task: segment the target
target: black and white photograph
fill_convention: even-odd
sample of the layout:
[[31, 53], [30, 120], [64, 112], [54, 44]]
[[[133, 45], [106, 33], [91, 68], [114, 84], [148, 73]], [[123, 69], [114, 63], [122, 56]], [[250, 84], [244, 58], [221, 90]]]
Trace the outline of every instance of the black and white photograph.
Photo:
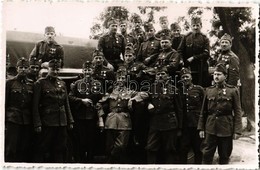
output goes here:
[[2, 2], [2, 6], [1, 77], [1, 94], [0, 140], [0, 159], [2, 168], [41, 168], [68, 169], [72, 168], [125, 169], [180, 169], [185, 168], [208, 169], [236, 168], [241, 169], [259, 169], [259, 138], [258, 130], [259, 112], [258, 100], [259, 92], [258, 76], [259, 72], [259, 34], [258, 29], [259, 5], [255, 3], [182, 3], [158, 1], [154, 2], [131, 1], [125, 2], [114, 1], [20, 0], [8, 0]]

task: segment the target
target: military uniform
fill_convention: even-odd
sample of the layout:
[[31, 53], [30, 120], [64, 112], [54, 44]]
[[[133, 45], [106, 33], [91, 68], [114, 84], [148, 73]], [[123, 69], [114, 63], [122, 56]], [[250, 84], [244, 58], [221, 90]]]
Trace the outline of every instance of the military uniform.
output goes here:
[[220, 85], [217, 84], [206, 89], [206, 93], [204, 99], [205, 101], [201, 113], [199, 120], [198, 126], [198, 130], [205, 131], [206, 135], [205, 142], [205, 146], [202, 151], [203, 153], [203, 158], [202, 163], [211, 165], [216, 148], [218, 146], [219, 162], [221, 164], [227, 164], [232, 151], [232, 137], [234, 133], [241, 134], [242, 130], [242, 126], [241, 115], [242, 115], [240, 103], [239, 93], [237, 88], [231, 85], [224, 83]]
[[[30, 148], [32, 144], [32, 136], [33, 132], [32, 121], [32, 115], [31, 104], [33, 100], [33, 82], [25, 76], [18, 75], [6, 81], [5, 110], [5, 162], [30, 162]], [[24, 66], [28, 67], [29, 63], [26, 59], [22, 59], [18, 61], [17, 66]]]
[[129, 34], [122, 34], [124, 38], [125, 42], [125, 45], [130, 44], [131, 44], [135, 45], [137, 42], [137, 40], [133, 35]]
[[117, 34], [117, 33], [114, 35], [110, 33], [107, 33], [101, 37], [100, 38], [98, 42], [98, 49], [102, 51], [104, 54], [105, 59], [111, 64], [112, 64], [116, 71], [118, 69], [118, 65], [123, 62], [120, 57], [120, 55], [124, 55], [125, 45], [125, 41], [124, 37], [120, 34]]
[[177, 51], [179, 46], [181, 43], [184, 37], [184, 35], [180, 35], [180, 37], [173, 37], [171, 41], [172, 43], [172, 48]]
[[[183, 60], [185, 68], [186, 67], [190, 67], [192, 74], [194, 84], [197, 84], [206, 87], [210, 84], [208, 70], [208, 66], [207, 61], [209, 57], [209, 40], [205, 35], [201, 33], [197, 33], [195, 34], [191, 32], [184, 36], [184, 37], [180, 45], [179, 46], [178, 51], [180, 54]], [[194, 56], [194, 59], [190, 64], [187, 60], [188, 58]]]
[[[67, 132], [67, 126], [73, 124], [74, 120], [73, 120], [68, 99], [67, 91], [65, 82], [56, 77], [48, 75], [45, 78], [41, 78], [35, 82], [34, 89], [33, 114], [33, 119], [34, 127], [37, 128], [41, 127], [42, 129], [37, 138], [36, 149], [35, 162], [45, 162], [44, 157], [47, 153], [51, 155], [50, 156], [51, 162], [65, 162], [64, 157], [66, 152]], [[58, 60], [51, 60], [49, 63], [49, 67], [53, 67], [56, 68], [60, 67]]]
[[169, 83], [166, 84], [156, 83], [152, 86], [149, 98], [149, 102], [155, 107], [152, 109], [150, 109], [150, 115], [149, 120], [150, 120], [148, 136], [147, 147], [146, 145], [147, 153], [147, 157], [148, 163], [153, 164], [158, 163], [157, 161], [158, 151], [161, 151], [164, 161], [159, 163], [176, 163], [176, 155], [177, 157], [176, 148], [177, 134], [180, 129], [181, 131], [182, 125], [182, 111], [181, 100], [177, 88]]

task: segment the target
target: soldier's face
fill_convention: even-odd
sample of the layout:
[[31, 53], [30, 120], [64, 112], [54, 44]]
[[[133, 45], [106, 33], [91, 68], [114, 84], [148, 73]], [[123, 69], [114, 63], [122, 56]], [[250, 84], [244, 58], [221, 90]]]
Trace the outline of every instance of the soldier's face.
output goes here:
[[87, 77], [91, 76], [93, 73], [93, 69], [91, 68], [84, 68], [83, 71], [84, 76]]
[[18, 75], [25, 76], [28, 72], [28, 67], [26, 66], [18, 66], [17, 69]]
[[55, 32], [48, 32], [44, 34], [45, 38], [45, 40], [49, 43], [53, 42], [55, 38], [56, 35]]
[[150, 29], [150, 30], [147, 31], [149, 32], [146, 32], [148, 38], [150, 38], [154, 36], [155, 32], [155, 30], [154, 29]]
[[103, 56], [96, 56], [94, 57], [92, 62], [96, 65], [103, 65], [104, 60]]
[[55, 68], [49, 67], [48, 70], [48, 75], [52, 76], [53, 77], [58, 77], [59, 72], [59, 68]]
[[143, 32], [139, 33], [138, 32], [137, 37], [139, 42], [143, 42], [144, 40], [144, 39], [145, 36]]
[[180, 29], [176, 29], [171, 31], [173, 36], [176, 37], [180, 37], [180, 34], [181, 30]]
[[126, 76], [122, 76], [120, 75], [118, 76], [117, 77], [117, 84], [118, 86], [122, 86], [125, 85], [126, 81]]
[[112, 33], [116, 33], [117, 31], [118, 25], [116, 24], [111, 24], [109, 27], [110, 32]]
[[220, 83], [224, 82], [226, 78], [226, 76], [223, 72], [215, 71], [213, 75], [213, 76], [215, 83], [219, 84]]
[[166, 81], [168, 78], [168, 76], [166, 72], [164, 71], [159, 72], [157, 73], [155, 78], [156, 78], [157, 81], [161, 82], [162, 81]]
[[169, 23], [166, 21], [162, 21], [164, 22], [160, 22], [160, 25], [162, 29], [168, 29], [168, 27]]
[[192, 82], [192, 78], [191, 74], [184, 74], [181, 76], [181, 80], [183, 80], [185, 86], [186, 85], [190, 85]]
[[231, 49], [232, 45], [230, 41], [226, 40], [221, 40], [220, 44], [222, 52], [223, 51], [227, 51]]
[[197, 24], [193, 24], [191, 25], [192, 29], [192, 32], [195, 33], [200, 33], [202, 27], [201, 23], [195, 23]]
[[37, 75], [35, 74], [39, 74], [38, 73], [40, 69], [41, 68], [37, 65], [30, 65], [30, 68], [29, 69], [31, 73]]
[[122, 24], [120, 24], [120, 29], [121, 33], [125, 33], [127, 29], [127, 25], [124, 23]]
[[130, 62], [134, 61], [135, 57], [132, 53], [126, 53], [124, 57], [125, 59], [126, 64], [127, 63], [132, 63]]
[[141, 23], [142, 22], [138, 21], [134, 23], [134, 27], [136, 28], [140, 28], [141, 24]]
[[161, 39], [160, 44], [162, 48], [163, 49], [167, 49], [171, 48], [171, 44], [170, 40], [162, 40]]

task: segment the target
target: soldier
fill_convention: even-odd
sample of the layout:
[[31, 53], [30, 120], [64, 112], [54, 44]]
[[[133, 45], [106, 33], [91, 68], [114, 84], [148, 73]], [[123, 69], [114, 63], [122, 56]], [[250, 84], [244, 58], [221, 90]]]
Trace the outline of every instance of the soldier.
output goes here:
[[159, 154], [160, 152], [162, 161], [158, 163], [166, 163], [170, 164], [176, 163], [176, 155], [177, 157], [176, 148], [177, 136], [179, 135], [182, 127], [182, 111], [181, 100], [177, 88], [170, 83], [168, 83], [168, 76], [166, 68], [159, 68], [156, 72], [156, 82], [152, 85], [149, 98], [149, 103], [148, 107], [150, 114], [149, 118], [150, 122], [148, 136], [148, 140], [146, 148], [147, 150], [147, 160], [149, 164], [154, 164], [158, 162]]
[[123, 36], [124, 36], [125, 44], [125, 45], [130, 44], [135, 45], [137, 41], [137, 39], [132, 35], [127, 33], [127, 22], [128, 21], [124, 20], [120, 22], [120, 31]]
[[200, 137], [205, 139], [205, 145], [202, 149], [203, 155], [202, 160], [202, 164], [211, 164], [217, 147], [218, 147], [219, 164], [229, 164], [229, 158], [232, 152], [233, 143], [232, 138], [235, 140], [238, 139], [241, 134], [242, 130], [242, 121], [241, 114], [242, 116], [240, 100], [238, 89], [235, 86], [229, 85], [225, 82], [227, 75], [227, 71], [226, 67], [222, 64], [218, 64], [215, 69], [213, 77], [214, 77], [215, 85], [207, 88], [203, 103], [198, 125], [198, 130], [200, 130]]
[[131, 35], [135, 38], [137, 39], [138, 38], [138, 34], [141, 32], [144, 34], [145, 33], [142, 29], [141, 27], [142, 23], [141, 17], [139, 15], [135, 15], [131, 17], [131, 21], [134, 25], [133, 26], [132, 32], [131, 30], [130, 35]]
[[194, 84], [197, 84], [206, 87], [210, 85], [208, 70], [208, 66], [207, 61], [209, 57], [209, 40], [205, 35], [201, 33], [202, 23], [200, 18], [192, 18], [191, 21], [191, 25], [192, 31], [186, 35], [184, 37], [179, 47], [178, 46], [178, 51], [180, 54], [183, 60], [185, 68], [186, 67], [190, 67], [192, 74]]
[[140, 28], [136, 30], [137, 38], [136, 37], [137, 40], [135, 45], [134, 46], [135, 54], [137, 55], [141, 45], [144, 41], [145, 39], [145, 32]]
[[169, 26], [169, 22], [167, 16], [162, 16], [159, 18], [159, 22], [161, 29], [161, 30], [156, 33], [155, 38], [156, 36], [159, 40], [160, 39], [162, 35], [170, 36], [171, 34], [171, 30], [167, 27]]
[[112, 64], [116, 72], [117, 68], [118, 70], [118, 65], [123, 62], [123, 60], [122, 56], [124, 55], [125, 45], [125, 40], [123, 36], [117, 33], [118, 23], [115, 19], [110, 19], [108, 22], [109, 32], [104, 35], [101, 37], [100, 38], [98, 42], [98, 50], [102, 51], [106, 60], [111, 64]]
[[36, 82], [39, 77], [39, 73], [41, 66], [41, 61], [37, 60], [38, 59], [34, 57], [30, 59], [29, 64], [30, 65], [29, 68], [28, 79], [29, 77], [32, 81], [33, 79], [33, 82]]
[[42, 63], [42, 67], [48, 68], [48, 62], [53, 59], [55, 59], [60, 60], [61, 64], [61, 67], [63, 67], [64, 55], [64, 50], [62, 46], [58, 44], [55, 40], [56, 35], [54, 27], [50, 26], [47, 26], [45, 29], [45, 33], [44, 35], [45, 39], [37, 43], [36, 44], [30, 55], [30, 60], [35, 57], [38, 60]]
[[192, 79], [191, 72], [188, 68], [183, 68], [180, 72], [181, 79], [182, 85], [182, 89], [183, 113], [183, 120], [182, 135], [180, 141], [180, 163], [185, 164], [187, 164], [187, 159], [188, 153], [192, 147], [192, 149], [195, 155], [194, 162], [196, 164], [201, 164], [202, 160], [202, 152], [200, 151], [200, 147], [202, 140], [199, 135], [199, 131], [197, 129], [198, 121], [203, 100], [204, 94], [204, 90], [201, 86], [192, 84]]
[[79, 160], [80, 163], [89, 163], [93, 162], [93, 151], [95, 144], [95, 134], [97, 127], [97, 112], [95, 108], [96, 104], [102, 97], [101, 83], [98, 81], [93, 79], [92, 75], [93, 73], [92, 65], [90, 61], [86, 61], [83, 65], [83, 70], [84, 78], [77, 81], [71, 86], [72, 88], [69, 94], [70, 103], [72, 104], [72, 111], [75, 123], [74, 126], [74, 130], [76, 134], [76, 138], [77, 144], [76, 146], [78, 155], [76, 156]]
[[41, 78], [35, 82], [34, 87], [33, 116], [33, 120], [35, 132], [39, 134], [37, 138], [35, 156], [35, 162], [47, 162], [44, 159], [47, 154], [49, 154], [51, 162], [62, 163], [64, 162], [66, 151], [67, 131], [67, 127], [72, 130], [73, 126], [73, 119], [71, 114], [65, 82], [58, 78], [58, 72], [61, 66], [60, 61], [54, 59], [49, 62], [48, 67], [48, 74], [45, 78]]
[[181, 34], [181, 28], [177, 22], [175, 22], [170, 25], [172, 40], [172, 48], [177, 51], [180, 44], [184, 36], [184, 35]]
[[28, 60], [24, 58], [20, 58], [17, 63], [17, 70], [18, 74], [13, 78], [6, 81], [6, 87], [5, 110], [5, 162], [26, 162], [30, 161], [30, 150], [33, 130], [32, 123], [32, 117], [31, 106], [33, 95], [33, 84], [32, 80], [28, 79], [27, 76], [29, 64]]
[[146, 65], [148, 66], [154, 61], [151, 61], [149, 57], [154, 56], [158, 56], [158, 55], [160, 51], [160, 41], [159, 39], [155, 37], [155, 30], [152, 24], [150, 23], [146, 23], [144, 26], [146, 34], [147, 39], [142, 43], [140, 48], [138, 52], [137, 59], [138, 61], [142, 62]]
[[[99, 101], [98, 108], [98, 112], [99, 120], [103, 123], [103, 116], [107, 115], [105, 122], [105, 126], [104, 127], [106, 131], [106, 144], [108, 156], [108, 163], [125, 163], [125, 157], [126, 159], [125, 151], [128, 144], [129, 137], [132, 126], [131, 118], [129, 113], [132, 107], [132, 101], [140, 102], [149, 96], [143, 92], [138, 93], [134, 91], [130, 90], [126, 87], [126, 73], [122, 70], [119, 69], [117, 72], [117, 80], [114, 88], [111, 94], [107, 94]], [[109, 106], [108, 107], [108, 114], [104, 112], [105, 105]], [[99, 124], [100, 126], [103, 124]]]
[[220, 41], [220, 48], [221, 46], [220, 52], [217, 59], [217, 64], [220, 63], [224, 64], [226, 67], [228, 71], [226, 83], [231, 85], [238, 86], [239, 86], [240, 82], [239, 75], [239, 64], [240, 62], [238, 57], [235, 53], [231, 51], [232, 44], [232, 40], [233, 38], [229, 35], [225, 33], [221, 38]]

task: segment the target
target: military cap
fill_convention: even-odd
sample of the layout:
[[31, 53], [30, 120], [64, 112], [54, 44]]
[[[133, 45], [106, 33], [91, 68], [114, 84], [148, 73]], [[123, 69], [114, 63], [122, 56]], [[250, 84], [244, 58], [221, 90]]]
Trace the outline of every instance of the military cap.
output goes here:
[[93, 59], [95, 56], [104, 56], [103, 52], [97, 49], [95, 50], [94, 51], [92, 57], [93, 55]]
[[221, 63], [220, 63], [216, 65], [215, 70], [216, 71], [224, 73], [222, 74], [227, 74], [227, 70], [225, 65]]
[[191, 72], [189, 68], [187, 68], [183, 67], [180, 71], [180, 76], [184, 75], [185, 74], [191, 74]]
[[132, 43], [128, 43], [125, 48], [125, 54], [130, 54], [128, 53], [133, 54], [135, 53], [135, 52], [133, 48], [133, 44]]
[[83, 69], [87, 69], [92, 67], [92, 62], [88, 60], [83, 64], [83, 68], [82, 66]]
[[55, 34], [55, 30], [53, 26], [47, 26], [45, 29], [45, 33], [50, 32], [54, 32]]
[[164, 22], [168, 22], [168, 20], [167, 16], [161, 16], [159, 19], [160, 24], [161, 23]]
[[141, 24], [142, 22], [142, 21], [141, 17], [137, 14], [134, 14], [132, 15], [130, 20], [134, 23], [140, 22]]
[[61, 68], [61, 62], [59, 60], [53, 59], [49, 61], [48, 66], [49, 67], [55, 69]]
[[166, 33], [161, 33], [160, 36], [160, 40], [171, 40], [171, 37], [170, 36], [165, 34]]
[[122, 76], [126, 76], [127, 74], [127, 73], [126, 69], [122, 68], [119, 68], [117, 71], [116, 75], [117, 77]]
[[113, 24], [118, 24], [118, 22], [115, 18], [111, 18], [107, 21], [107, 25], [108, 27]]
[[192, 17], [191, 20], [191, 24], [201, 24], [202, 22], [201, 23], [201, 18], [197, 17]]
[[170, 29], [173, 30], [181, 29], [181, 28], [177, 22], [175, 22], [170, 25]]
[[225, 40], [229, 40], [227, 41], [232, 42], [233, 38], [233, 36], [232, 38], [229, 34], [225, 33], [221, 38], [220, 41]]
[[154, 67], [156, 74], [160, 72], [166, 72], [168, 75], [168, 71], [166, 67], [164, 66], [156, 66], [158, 67]]
[[119, 24], [127, 24], [129, 22], [126, 20], [120, 20]]
[[19, 59], [17, 63], [17, 67], [21, 66], [22, 67], [29, 67], [29, 61], [25, 58], [23, 57]]
[[149, 32], [149, 30], [154, 29], [154, 27], [152, 23], [148, 22], [144, 24], [144, 26], [145, 32]]
[[42, 62], [35, 57], [32, 57], [29, 61], [29, 65], [36, 65], [40, 66]]

